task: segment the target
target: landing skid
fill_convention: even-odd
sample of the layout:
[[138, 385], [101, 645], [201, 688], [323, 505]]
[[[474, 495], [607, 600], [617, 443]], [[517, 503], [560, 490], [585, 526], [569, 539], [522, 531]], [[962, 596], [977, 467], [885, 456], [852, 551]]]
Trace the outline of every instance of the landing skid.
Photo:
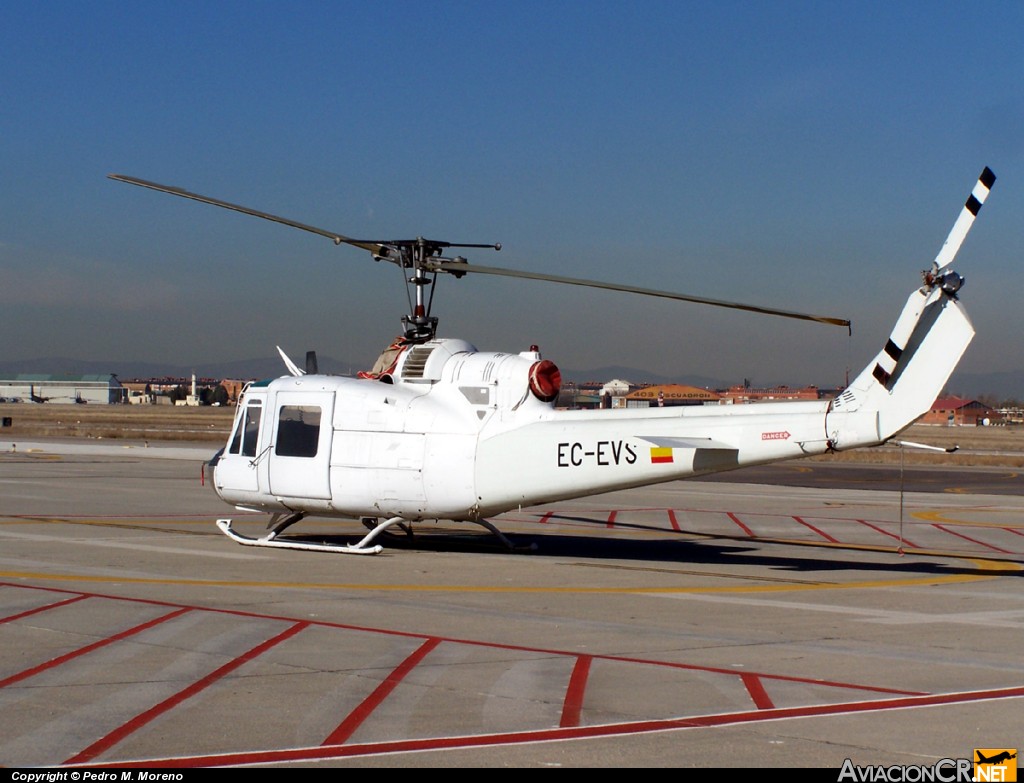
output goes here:
[[219, 529], [232, 540], [242, 545], [296, 550], [369, 555], [379, 554], [383, 549], [381, 545], [365, 546], [382, 530], [383, 526], [374, 530], [355, 545], [318, 544], [294, 540], [277, 539], [275, 530], [260, 538], [255, 538], [239, 534], [231, 528], [231, 519], [218, 519], [216, 523]]
[[[364, 526], [369, 530], [375, 530], [379, 525], [378, 518], [374, 517], [361, 517], [360, 520]], [[414, 536], [412, 526], [404, 522], [398, 522], [397, 527], [405, 533], [408, 538], [413, 538]], [[393, 535], [389, 530], [388, 534], [389, 536]]]
[[[412, 537], [412, 529], [403, 518], [395, 517], [374, 525], [368, 534], [355, 544], [349, 545], [304, 542], [292, 539], [278, 539], [278, 535], [282, 530], [298, 521], [305, 515], [296, 515], [283, 519], [273, 518], [270, 523], [271, 531], [259, 538], [242, 535], [232, 530], [232, 519], [218, 519], [216, 523], [219, 529], [228, 537], [237, 543], [248, 546], [350, 554], [379, 554], [384, 548], [378, 544], [370, 545], [373, 540], [393, 527], [398, 527]], [[535, 543], [525, 547], [517, 547], [500, 530], [487, 520], [475, 520], [474, 522], [488, 530], [510, 551], [536, 551]], [[371, 518], [363, 518], [363, 522], [368, 528], [375, 520]]]
[[493, 534], [505, 547], [512, 551], [534, 551], [538, 548], [535, 543], [530, 543], [528, 546], [518, 547], [511, 542], [499, 529], [487, 520], [475, 520], [475, 523], [483, 527]]
[[[484, 519], [469, 521], [483, 527], [496, 537], [505, 548], [511, 551], [536, 551], [536, 544], [532, 543], [527, 546], [517, 546], [500, 531], [495, 525]], [[414, 538], [414, 533], [412, 525], [397, 518], [389, 520], [381, 525], [375, 517], [362, 517], [361, 521], [366, 528], [372, 531], [380, 531], [381, 529], [397, 525], [410, 539]]]

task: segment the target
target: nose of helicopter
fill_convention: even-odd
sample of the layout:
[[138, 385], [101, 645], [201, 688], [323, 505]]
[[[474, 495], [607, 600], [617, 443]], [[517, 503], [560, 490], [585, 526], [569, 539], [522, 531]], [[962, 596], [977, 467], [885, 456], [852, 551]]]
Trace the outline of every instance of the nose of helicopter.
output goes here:
[[225, 449], [222, 447], [206, 462], [203, 464], [202, 475], [203, 484], [205, 484], [206, 475], [209, 473], [211, 480], [211, 485], [216, 492], [216, 481], [214, 479], [216, 468]]

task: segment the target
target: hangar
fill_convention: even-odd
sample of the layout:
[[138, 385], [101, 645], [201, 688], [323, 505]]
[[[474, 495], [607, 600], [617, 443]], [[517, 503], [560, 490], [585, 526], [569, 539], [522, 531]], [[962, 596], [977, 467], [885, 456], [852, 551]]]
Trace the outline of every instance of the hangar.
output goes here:
[[920, 418], [920, 422], [926, 424], [940, 424], [950, 426], [977, 426], [981, 424], [989, 424], [1002, 418], [999, 412], [979, 401], [955, 396], [937, 398], [930, 411]]
[[721, 395], [703, 388], [679, 384], [664, 384], [644, 387], [631, 392], [623, 397], [626, 407], [644, 407], [690, 405], [699, 405], [717, 403], [721, 400]]
[[124, 402], [126, 398], [126, 390], [114, 374], [85, 374], [81, 375], [21, 373], [7, 379], [0, 378], [0, 400], [15, 402], [34, 402], [111, 404]]

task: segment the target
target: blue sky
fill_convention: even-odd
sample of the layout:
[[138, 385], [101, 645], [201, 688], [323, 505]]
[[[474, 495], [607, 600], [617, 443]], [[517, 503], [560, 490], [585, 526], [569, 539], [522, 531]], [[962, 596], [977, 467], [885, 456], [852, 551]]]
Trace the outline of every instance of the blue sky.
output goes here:
[[620, 294], [480, 276], [442, 280], [434, 302], [442, 336], [466, 338], [483, 350], [523, 350], [533, 343], [563, 368], [626, 365], [670, 375], [691, 373], [737, 381], [833, 384], [865, 365], [884, 342], [905, 298], [933, 259], [984, 165], [1000, 178], [954, 266], [968, 279], [962, 297], [979, 332], [961, 367], [970, 372], [1024, 369], [1021, 263], [1024, 245], [1024, 5], [1016, 3], [377, 2], [113, 3], [11, 2], [1, 5], [0, 236], [0, 360], [47, 356], [199, 363], [273, 355], [276, 343], [299, 358], [310, 348], [366, 368], [398, 330], [406, 299], [398, 270], [312, 234], [108, 180], [111, 171], [174, 185], [360, 238], [427, 236], [455, 242], [502, 242], [503, 251], [466, 253], [471, 262], [610, 281], [850, 318], [854, 336], [841, 329]]

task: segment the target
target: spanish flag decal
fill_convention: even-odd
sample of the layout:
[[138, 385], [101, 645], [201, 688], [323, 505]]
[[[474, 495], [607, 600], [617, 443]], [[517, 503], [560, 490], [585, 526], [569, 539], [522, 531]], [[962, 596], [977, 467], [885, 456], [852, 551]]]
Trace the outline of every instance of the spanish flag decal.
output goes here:
[[650, 451], [651, 461], [653, 463], [673, 463], [673, 453], [672, 448], [662, 447], [652, 447]]

